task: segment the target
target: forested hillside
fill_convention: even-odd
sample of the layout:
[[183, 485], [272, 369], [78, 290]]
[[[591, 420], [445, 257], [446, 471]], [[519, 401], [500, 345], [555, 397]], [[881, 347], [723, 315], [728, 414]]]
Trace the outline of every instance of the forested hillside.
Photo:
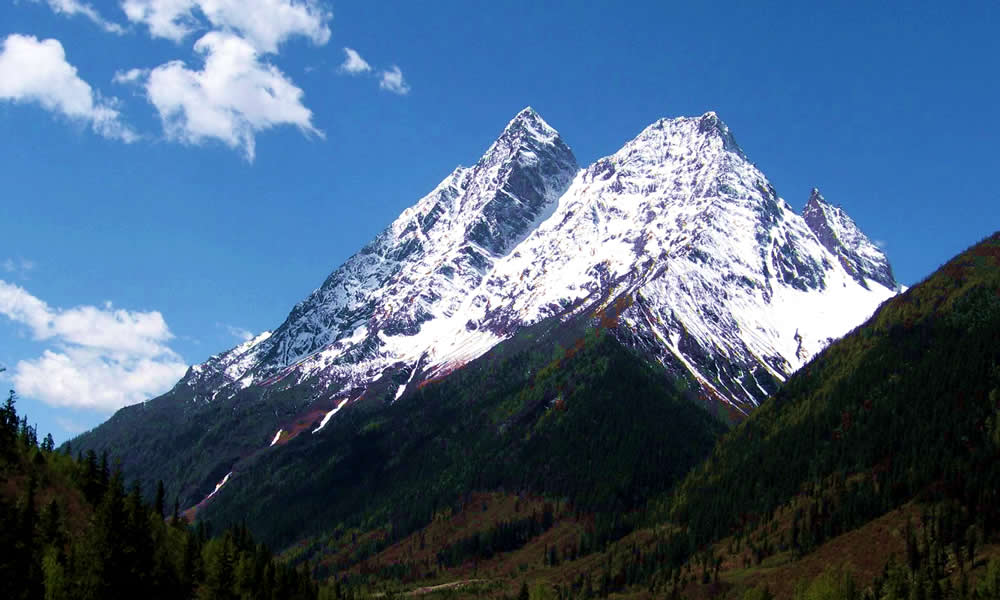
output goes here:
[[[41, 443], [8, 401], [4, 433], [3, 569], [19, 597], [109, 597], [110, 591], [156, 588], [169, 597], [266, 597], [361, 597], [384, 598], [406, 593], [434, 597], [567, 598], [924, 599], [984, 600], [1000, 597], [1000, 274], [1000, 232], [964, 252], [915, 287], [884, 304], [870, 320], [817, 356], [746, 420], [729, 430], [682, 378], [672, 377], [584, 317], [572, 323], [541, 322], [446, 378], [432, 380], [392, 402], [364, 399], [330, 423], [325, 436], [297, 436], [276, 452], [259, 452], [241, 463], [226, 487], [228, 502], [203, 505], [193, 529], [180, 518], [164, 518], [165, 493], [158, 490], [151, 507], [93, 452], [75, 459]], [[240, 524], [244, 520], [256, 534], [282, 548], [288, 567], [274, 561]], [[230, 528], [221, 537], [209, 538], [206, 529], [212, 523]], [[299, 455], [326, 457], [324, 461], [301, 461]], [[309, 572], [330, 585], [318, 589]], [[307, 522], [312, 535], [295, 536]]]
[[[359, 402], [332, 421], [321, 435], [301, 435], [276, 452], [264, 453], [245, 463], [226, 485], [226, 502], [209, 503], [200, 514], [203, 518], [226, 525], [246, 518], [265, 539], [280, 547], [297, 541], [303, 519], [310, 523], [311, 539], [322, 539], [338, 530], [388, 528], [385, 545], [429, 524], [436, 513], [459, 502], [470, 493], [489, 489], [562, 498], [582, 510], [608, 515], [622, 515], [643, 506], [647, 499], [665, 491], [708, 453], [717, 437], [727, 429], [721, 418], [704, 410], [684, 379], [671, 377], [658, 365], [649, 363], [617, 341], [606, 329], [586, 326], [583, 319], [567, 325], [553, 319], [526, 330], [477, 361], [440, 381], [432, 381], [388, 405], [377, 399]], [[315, 549], [317, 558], [325, 551], [319, 542]]]
[[167, 513], [167, 493], [159, 485], [153, 505], [145, 502], [138, 485], [128, 486], [106, 455], [99, 459], [93, 452], [77, 457], [54, 450], [51, 435], [39, 442], [35, 429], [17, 412], [14, 392], [9, 392], [0, 421], [0, 597], [12, 600], [105, 600], [114, 598], [181, 599], [187, 598], [224, 599], [246, 598], [304, 600], [328, 597], [332, 591], [321, 587], [312, 579], [307, 565], [297, 569], [275, 559], [266, 547], [255, 542], [247, 527], [234, 527], [213, 538], [204, 526], [191, 527], [179, 517], [175, 504], [172, 516]]
[[[678, 484], [627, 506], [593, 503], [553, 484], [539, 488], [555, 503], [551, 518], [509, 515], [486, 501], [466, 502], [438, 513], [434, 523], [391, 545], [359, 534], [331, 538], [317, 555], [335, 556], [336, 576], [368, 587], [382, 585], [401, 590], [462, 584], [432, 592], [467, 597], [514, 595], [519, 589], [532, 598], [636, 597], [859, 598], [998, 598], [1000, 594], [1000, 341], [1000, 233], [965, 251], [905, 294], [888, 302], [866, 323], [819, 355], [749, 418], [720, 439], [711, 455]], [[363, 539], [368, 551], [351, 553]], [[479, 522], [472, 534], [464, 522]], [[612, 409], [601, 415], [614, 420]]]
[[822, 489], [837, 493], [835, 501], [803, 537], [818, 540], [860, 524], [918, 495], [924, 498], [951, 498], [966, 509], [968, 522], [994, 532], [1000, 524], [1000, 415], [1000, 235], [995, 235], [955, 258], [909, 292], [887, 301], [872, 319], [824, 352], [794, 376], [766, 403], [720, 442], [710, 458], [685, 480], [671, 500], [671, 521], [687, 523], [697, 544], [726, 535], [743, 520], [764, 518], [796, 494]]

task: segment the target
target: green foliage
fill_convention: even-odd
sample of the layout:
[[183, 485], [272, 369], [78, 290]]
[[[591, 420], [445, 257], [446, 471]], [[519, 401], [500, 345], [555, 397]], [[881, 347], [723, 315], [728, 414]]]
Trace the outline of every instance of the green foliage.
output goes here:
[[860, 594], [852, 576], [846, 571], [842, 569], [828, 570], [818, 576], [807, 584], [801, 586], [795, 592], [795, 600], [858, 600]]
[[753, 587], [746, 590], [743, 596], [743, 600], [774, 600], [774, 596], [766, 586], [761, 588]]
[[[488, 559], [499, 553], [508, 552], [521, 547], [529, 541], [551, 528], [553, 521], [551, 504], [546, 504], [542, 515], [534, 514], [524, 519], [499, 522], [485, 531], [473, 534], [443, 548], [437, 554], [438, 567], [452, 567], [470, 560]], [[550, 553], [550, 565], [555, 562]], [[555, 553], [554, 546], [549, 552]]]
[[[355, 547], [352, 558], [358, 561], [429, 523], [433, 514], [459, 503], [467, 493], [478, 490], [526, 491], [568, 500], [579, 509], [617, 516], [641, 508], [650, 495], [666, 490], [707, 453], [725, 426], [693, 402], [688, 393], [678, 390], [663, 369], [646, 363], [610, 335], [584, 334], [588, 329], [564, 330], [558, 321], [540, 326], [556, 329], [528, 331], [547, 341], [526, 342], [520, 335], [440, 382], [428, 384], [393, 403], [361, 402], [340, 412], [318, 436], [300, 436], [277, 452], [261, 454], [228, 482], [225, 493], [206, 507], [203, 518], [227, 525], [248, 518], [261, 537], [279, 547], [301, 539], [306, 521], [311, 532], [384, 528], [389, 534], [363, 552]], [[342, 550], [342, 541], [317, 537], [304, 556], [331, 554]], [[551, 350], [560, 339], [565, 349], [554, 362]], [[617, 518], [617, 535], [627, 532], [624, 519]]]
[[[36, 435], [17, 416], [12, 392], [3, 412], [0, 454], [0, 474], [13, 485], [18, 497], [14, 504], [0, 492], [0, 584], [4, 597], [13, 600], [101, 600], [109, 598], [183, 599], [188, 598], [222, 599], [281, 598], [307, 600], [320, 598], [320, 590], [306, 570], [298, 570], [279, 562], [262, 546], [255, 544], [246, 528], [232, 529], [212, 540], [178, 520], [163, 520], [161, 486], [156, 507], [145, 504], [138, 482], [126, 493], [121, 471], [108, 472], [106, 459], [100, 467], [93, 451], [75, 460], [66, 454], [53, 452], [49, 437], [39, 445]], [[50, 499], [43, 505], [38, 497], [43, 493]]]
[[986, 574], [978, 584], [975, 591], [977, 597], [984, 599], [995, 599], [1000, 598], [1000, 560], [996, 559], [991, 559], [987, 567]]

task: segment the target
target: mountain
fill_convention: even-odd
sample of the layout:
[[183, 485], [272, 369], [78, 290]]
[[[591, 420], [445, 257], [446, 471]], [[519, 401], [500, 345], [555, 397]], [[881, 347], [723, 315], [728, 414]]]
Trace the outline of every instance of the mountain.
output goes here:
[[[829, 598], [837, 600], [872, 598], [938, 598], [978, 600], [1000, 598], [1000, 337], [1000, 231], [954, 258], [912, 289], [884, 303], [871, 318], [815, 357], [747, 418], [719, 439], [714, 449], [677, 483], [658, 493], [645, 486], [643, 503], [633, 510], [578, 504], [573, 494], [550, 488], [543, 499], [517, 493], [517, 488], [468, 495], [441, 510], [408, 535], [395, 537], [397, 526], [361, 532], [348, 528], [306, 539], [295, 550], [316, 557], [351, 590], [390, 589], [402, 595], [432, 593], [461, 598], [505, 598], [527, 587], [530, 598]], [[630, 381], [614, 394], [628, 410], [605, 412], [611, 420], [637, 414], [639, 424], [654, 418], [627, 394], [637, 367], [608, 333], [602, 342], [589, 343], [564, 366], [570, 382], [591, 371], [592, 359], [606, 356], [615, 361], [611, 372]], [[664, 454], [681, 447], [703, 448], [696, 438], [679, 441], [676, 430], [628, 447], [619, 457], [637, 460], [632, 467], [612, 469], [609, 475], [627, 476], [666, 460]], [[458, 384], [471, 399], [487, 388], [475, 385], [479, 360], [433, 388], [450, 397]], [[609, 473], [586, 474], [591, 457], [583, 454], [569, 479], [600, 489]], [[521, 453], [511, 457], [525, 474], [549, 475]], [[595, 393], [574, 396], [564, 411], [553, 409], [548, 418], [572, 418], [576, 405]], [[540, 447], [558, 453], [560, 441], [582, 437], [563, 434], [543, 438]], [[440, 403], [442, 397], [405, 398], [419, 411]], [[589, 437], [599, 449], [614, 449], [607, 440]], [[442, 462], [461, 464], [465, 448]], [[672, 403], [673, 393], [661, 389], [660, 402]], [[490, 436], [482, 427], [469, 435], [476, 440]], [[238, 493], [249, 499], [254, 486], [247, 486]], [[699, 423], [691, 420], [681, 430], [694, 431]], [[418, 506], [415, 497], [400, 510]], [[421, 492], [434, 492], [427, 479]], [[246, 506], [225, 508], [240, 514]], [[458, 405], [475, 405], [466, 397]]]
[[818, 189], [814, 188], [804, 209], [803, 216], [807, 224], [827, 250], [836, 256], [846, 271], [863, 287], [868, 287], [866, 280], [871, 280], [884, 286], [891, 287], [896, 285], [890, 266], [879, 248], [868, 240], [849, 216], [839, 207], [835, 207], [826, 202]]
[[[835, 537], [862, 528], [883, 515], [906, 506], [908, 515], [922, 514], [923, 541], [904, 540], [910, 570], [905, 577], [916, 594], [972, 569], [974, 553], [1000, 548], [1000, 381], [1000, 236], [1000, 231], [960, 254], [908, 291], [884, 303], [867, 322], [822, 352], [747, 419], [722, 438], [709, 457], [682, 481], [666, 503], [670, 508], [665, 518], [686, 528], [683, 553], [730, 536], [753, 538], [757, 563], [772, 554], [786, 552], [798, 559]], [[873, 543], [868, 549], [878, 559], [858, 558], [854, 568], [866, 567], [868, 579], [881, 572], [890, 551]]]
[[[295, 307], [279, 328], [192, 367], [174, 389], [157, 399], [119, 411], [107, 423], [73, 441], [74, 447], [108, 450], [122, 458], [126, 473], [151, 483], [162, 478], [187, 508], [209, 498], [223, 512], [224, 499], [249, 468], [284, 452], [298, 460], [297, 473], [341, 455], [297, 453], [314, 439], [332, 435], [341, 420], [355, 441], [369, 416], [477, 364], [491, 364], [490, 351], [523, 354], [526, 368], [540, 369], [573, 357], [593, 331], [606, 332], [637, 361], [655, 364], [666, 386], [732, 421], [743, 417], [813, 355], [866, 318], [883, 301], [898, 292], [885, 257], [844, 214], [815, 196], [803, 217], [792, 210], [738, 146], [728, 127], [714, 114], [656, 121], [616, 153], [580, 170], [567, 143], [529, 107], [517, 114], [474, 166], [458, 168], [327, 278], [323, 285]], [[624, 409], [623, 401], [609, 396], [588, 418]], [[527, 409], [517, 431], [528, 432], [547, 412]]]
[[308, 385], [315, 397], [357, 397], [380, 377], [401, 373], [412, 383], [456, 369], [524, 326], [577, 307], [628, 294], [636, 305], [624, 314], [625, 327], [676, 371], [692, 373], [707, 393], [747, 411], [819, 349], [854, 326], [897, 289], [886, 258], [840, 209], [829, 207], [815, 191], [800, 219], [742, 153], [725, 124], [712, 112], [700, 117], [657, 121], [619, 151], [580, 172], [569, 146], [529, 107], [516, 116], [473, 168], [458, 168], [330, 276], [319, 289], [295, 307], [280, 328], [192, 368], [183, 381], [200, 401], [254, 386]]

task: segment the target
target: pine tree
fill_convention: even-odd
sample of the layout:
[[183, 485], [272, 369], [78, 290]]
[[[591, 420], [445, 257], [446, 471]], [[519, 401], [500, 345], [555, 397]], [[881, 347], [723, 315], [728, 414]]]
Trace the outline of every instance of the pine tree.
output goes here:
[[37, 516], [35, 505], [36, 489], [37, 485], [33, 471], [29, 477], [26, 496], [19, 511], [17, 540], [15, 547], [15, 557], [19, 571], [16, 575], [19, 584], [13, 597], [18, 599], [31, 600], [41, 599], [43, 592], [43, 579], [41, 567], [41, 550], [39, 541], [36, 534]]
[[522, 580], [522, 582], [518, 596], [518, 600], [530, 600], [530, 595], [528, 587], [526, 582]]
[[14, 455], [18, 429], [18, 419], [15, 407], [16, 399], [16, 395], [13, 390], [10, 390], [6, 401], [0, 415], [0, 451], [3, 457], [9, 457]]
[[165, 492], [163, 482], [162, 480], [158, 480], [154, 505], [154, 514], [163, 519], [165, 507]]

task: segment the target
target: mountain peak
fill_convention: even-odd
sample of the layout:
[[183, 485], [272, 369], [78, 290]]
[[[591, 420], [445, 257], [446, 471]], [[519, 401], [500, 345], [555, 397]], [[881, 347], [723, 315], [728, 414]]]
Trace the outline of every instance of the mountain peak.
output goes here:
[[725, 149], [743, 155], [742, 149], [737, 144], [727, 124], [713, 111], [709, 111], [697, 118], [699, 131], [706, 134], [716, 134], [722, 139]]
[[811, 206], [815, 211], [818, 207], [827, 206], [831, 206], [826, 200], [818, 188], [815, 187], [811, 189], [809, 198], [806, 204], [806, 208], [804, 210], [804, 214], [809, 211]]
[[817, 188], [812, 188], [810, 195], [802, 214], [807, 224], [823, 246], [837, 257], [850, 275], [863, 286], [867, 287], [866, 279], [874, 281], [892, 290], [897, 287], [891, 268], [885, 255], [860, 229], [852, 218], [840, 206], [834, 206], [827, 201]]
[[559, 133], [546, 122], [531, 106], [527, 106], [514, 116], [508, 123], [500, 137], [515, 137], [527, 135], [529, 137], [541, 140], [547, 142], [552, 142], [559, 138]]
[[530, 105], [520, 111], [508, 124], [500, 135], [476, 164], [471, 177], [468, 190], [459, 202], [460, 211], [474, 217], [467, 226], [465, 238], [494, 254], [500, 255], [525, 235], [549, 214], [579, 168], [572, 152], [559, 135]]

